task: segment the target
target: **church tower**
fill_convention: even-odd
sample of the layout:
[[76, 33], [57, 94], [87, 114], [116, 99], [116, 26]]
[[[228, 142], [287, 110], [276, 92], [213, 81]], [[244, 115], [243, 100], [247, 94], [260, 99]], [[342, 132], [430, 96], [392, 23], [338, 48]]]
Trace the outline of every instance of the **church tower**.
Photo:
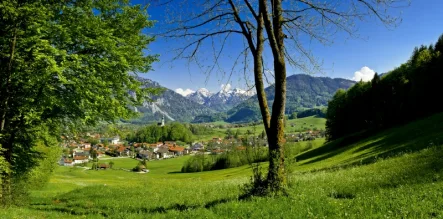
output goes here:
[[163, 114], [161, 122], [159, 123], [158, 124], [159, 127], [164, 127], [165, 123], [164, 116]]

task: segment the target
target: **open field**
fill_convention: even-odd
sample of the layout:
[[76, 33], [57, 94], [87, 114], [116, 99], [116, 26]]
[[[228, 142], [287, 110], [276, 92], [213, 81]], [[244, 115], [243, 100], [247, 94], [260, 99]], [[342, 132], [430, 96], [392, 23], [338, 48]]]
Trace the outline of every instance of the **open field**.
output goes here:
[[[188, 218], [354, 218], [443, 218], [443, 149], [443, 113], [404, 126], [387, 130], [362, 140], [342, 139], [313, 148], [296, 156], [298, 162], [294, 164], [289, 179], [288, 197], [253, 197], [245, 200], [239, 199], [242, 184], [246, 183], [251, 174], [251, 169], [247, 166], [216, 171], [193, 173], [178, 173], [183, 163], [189, 157], [148, 162], [150, 173], [141, 174], [117, 170], [93, 171], [80, 168], [58, 167], [49, 184], [40, 190], [32, 192], [29, 206], [15, 207], [0, 212], [0, 218]], [[137, 161], [128, 159], [114, 159], [115, 168], [135, 165]]]
[[[287, 120], [287, 124], [285, 129], [286, 133], [293, 133], [302, 131], [306, 129], [319, 129], [317, 130], [323, 129], [324, 131], [325, 127], [326, 119], [312, 116], [298, 119]], [[227, 128], [219, 128], [218, 125], [229, 125], [228, 123], [220, 122], [213, 123], [208, 123], [215, 126], [214, 130], [212, 134], [202, 135], [196, 135], [197, 140], [204, 140], [206, 141], [211, 139], [214, 137], [222, 137], [226, 136]], [[257, 135], [261, 134], [264, 129], [262, 123], [261, 125], [242, 127], [234, 128], [230, 128], [233, 134], [238, 130], [240, 130], [241, 135], [245, 135], [248, 130]], [[294, 125], [293, 127], [290, 125]]]

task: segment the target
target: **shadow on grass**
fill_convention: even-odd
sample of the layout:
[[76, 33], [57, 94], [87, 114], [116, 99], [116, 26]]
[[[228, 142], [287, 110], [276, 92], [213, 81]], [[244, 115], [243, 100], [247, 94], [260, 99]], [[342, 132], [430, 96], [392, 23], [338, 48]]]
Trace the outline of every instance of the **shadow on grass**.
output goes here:
[[170, 172], [166, 173], [168, 174], [180, 174], [183, 172], [179, 171], [172, 171]]
[[437, 145], [443, 144], [443, 114], [442, 113], [401, 126], [382, 131], [377, 134], [373, 131], [361, 132], [327, 143], [323, 146], [298, 155], [295, 157], [297, 161], [310, 160], [300, 165], [306, 165], [322, 161], [350, 150], [355, 150], [351, 153], [362, 153], [343, 162], [343, 164], [349, 165], [362, 164], [367, 164], [372, 163], [378, 159], [397, 155], [406, 152], [413, 152]]
[[173, 204], [167, 207], [161, 206], [149, 208], [140, 206], [141, 207], [127, 207], [124, 209], [117, 209], [106, 207], [94, 207], [86, 206], [82, 204], [68, 203], [63, 203], [69, 200], [58, 200], [57, 206], [53, 200], [52, 203], [44, 203], [42, 202], [31, 204], [31, 208], [35, 210], [51, 212], [58, 212], [77, 216], [96, 215], [100, 215], [104, 217], [108, 217], [108, 215], [114, 215], [117, 213], [132, 213], [141, 214], [156, 213], [163, 214], [169, 211], [185, 211], [197, 209], [202, 208], [209, 209], [217, 205], [233, 201], [242, 200], [238, 198], [224, 198], [220, 199], [214, 200], [201, 205], [197, 205], [178, 204], [180, 203]]

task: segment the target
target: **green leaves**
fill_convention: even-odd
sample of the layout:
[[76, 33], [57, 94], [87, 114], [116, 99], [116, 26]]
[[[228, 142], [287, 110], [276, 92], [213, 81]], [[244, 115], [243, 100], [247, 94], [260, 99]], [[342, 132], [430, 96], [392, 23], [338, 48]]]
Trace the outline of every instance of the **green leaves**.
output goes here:
[[[147, 46], [155, 39], [143, 33], [146, 28], [152, 27], [153, 22], [148, 20], [146, 7], [131, 4], [127, 1], [109, 0], [47, 1], [38, 0], [27, 1], [0, 1], [0, 123], [5, 126], [0, 131], [0, 144], [4, 146], [0, 156], [0, 174], [5, 172], [5, 161], [17, 174], [26, 172], [33, 167], [33, 161], [39, 156], [32, 152], [38, 139], [45, 139], [45, 135], [58, 136], [62, 133], [58, 127], [68, 127], [75, 128], [79, 124], [94, 125], [101, 121], [112, 122], [116, 119], [129, 117], [135, 115], [130, 106], [141, 104], [149, 94], [158, 91], [154, 89], [144, 89], [134, 77], [139, 73], [151, 70], [151, 63], [157, 60], [157, 56], [146, 53]], [[133, 98], [129, 91], [135, 94], [138, 98]]]

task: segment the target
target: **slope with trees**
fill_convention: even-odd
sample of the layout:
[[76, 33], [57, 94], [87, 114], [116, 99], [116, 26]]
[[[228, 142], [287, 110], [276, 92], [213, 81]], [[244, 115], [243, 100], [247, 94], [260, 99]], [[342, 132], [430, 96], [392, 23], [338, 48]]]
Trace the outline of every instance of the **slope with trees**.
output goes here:
[[435, 45], [425, 46], [415, 48], [410, 59], [399, 67], [381, 77], [375, 75], [371, 82], [359, 82], [347, 91], [340, 90], [335, 94], [333, 99], [329, 103], [327, 111], [327, 136], [329, 140], [335, 139], [357, 132], [367, 131], [372, 132], [404, 123], [443, 111], [443, 105], [439, 102], [437, 97], [442, 93], [439, 87], [440, 83], [443, 79], [442, 71], [443, 73], [443, 34]]
[[[285, 114], [290, 114], [293, 112], [301, 112], [309, 108], [322, 107], [326, 107], [327, 103], [338, 89], [347, 89], [356, 83], [350, 80], [337, 78], [333, 79], [326, 77], [315, 77], [307, 75], [297, 74], [299, 75], [293, 75], [287, 78], [287, 91], [286, 95], [287, 101], [285, 109]], [[260, 120], [260, 112], [256, 97], [255, 96], [242, 103], [227, 112], [227, 117], [226, 121], [236, 123], [256, 121]], [[270, 103], [272, 103], [274, 99], [274, 89], [272, 85], [265, 90]]]

